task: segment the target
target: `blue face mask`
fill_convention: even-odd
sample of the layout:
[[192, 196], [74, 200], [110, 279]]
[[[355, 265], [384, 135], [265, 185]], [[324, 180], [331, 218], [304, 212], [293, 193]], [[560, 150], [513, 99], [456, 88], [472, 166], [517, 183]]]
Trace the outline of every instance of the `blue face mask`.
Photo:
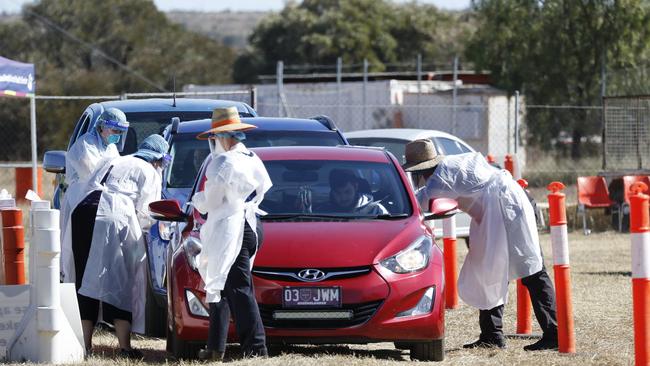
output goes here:
[[117, 144], [120, 140], [121, 135], [109, 135], [106, 140], [107, 144]]

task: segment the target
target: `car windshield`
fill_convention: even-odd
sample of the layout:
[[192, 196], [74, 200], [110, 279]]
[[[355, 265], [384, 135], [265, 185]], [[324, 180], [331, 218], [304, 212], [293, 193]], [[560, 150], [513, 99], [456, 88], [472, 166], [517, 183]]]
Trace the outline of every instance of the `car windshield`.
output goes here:
[[263, 218], [269, 220], [297, 217], [308, 218], [379, 218], [406, 217], [411, 215], [412, 209], [404, 186], [394, 165], [390, 163], [378, 163], [362, 161], [318, 160], [288, 160], [284, 161], [266, 161], [265, 165], [273, 183], [273, 187], [267, 193], [260, 207], [269, 214]]
[[[174, 135], [170, 154], [173, 159], [166, 173], [167, 188], [191, 188], [203, 161], [209, 153], [209, 147], [206, 141], [196, 139], [196, 133]], [[246, 139], [243, 143], [249, 148], [279, 146], [336, 146], [344, 143], [339, 134], [333, 131], [269, 131], [251, 130], [246, 133]]]
[[353, 145], [383, 147], [391, 153], [397, 158], [400, 163], [405, 163], [405, 147], [409, 140], [396, 139], [388, 138], [348, 138], [349, 143]]

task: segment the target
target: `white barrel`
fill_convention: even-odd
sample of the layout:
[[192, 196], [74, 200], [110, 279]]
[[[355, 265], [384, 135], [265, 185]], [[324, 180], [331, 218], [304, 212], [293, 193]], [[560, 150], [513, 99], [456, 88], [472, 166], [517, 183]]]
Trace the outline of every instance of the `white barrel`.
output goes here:
[[58, 210], [50, 209], [39, 209], [32, 212], [33, 225], [34, 229], [46, 229], [55, 228], [59, 229], [60, 215]]

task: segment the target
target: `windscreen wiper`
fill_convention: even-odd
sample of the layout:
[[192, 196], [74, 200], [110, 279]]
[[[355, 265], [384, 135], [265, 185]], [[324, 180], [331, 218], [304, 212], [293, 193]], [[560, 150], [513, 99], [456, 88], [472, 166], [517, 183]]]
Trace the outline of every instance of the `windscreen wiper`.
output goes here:
[[364, 217], [356, 217], [336, 215], [316, 214], [268, 214], [263, 216], [262, 215], [262, 220], [278, 220], [301, 219], [346, 219], [350, 220], [355, 219], [362, 218]]
[[384, 220], [393, 220], [405, 218], [409, 216], [409, 215], [405, 213], [400, 213], [402, 214], [381, 214], [374, 217], [370, 217], [373, 219]]

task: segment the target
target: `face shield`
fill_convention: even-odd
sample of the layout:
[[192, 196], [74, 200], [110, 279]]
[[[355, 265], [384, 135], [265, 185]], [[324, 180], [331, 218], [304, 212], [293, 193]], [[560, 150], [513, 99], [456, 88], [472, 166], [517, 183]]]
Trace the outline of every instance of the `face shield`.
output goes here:
[[106, 144], [115, 144], [119, 152], [123, 150], [128, 132], [129, 124], [124, 113], [118, 109], [114, 108], [108, 108], [98, 118], [96, 125], [101, 136]]

